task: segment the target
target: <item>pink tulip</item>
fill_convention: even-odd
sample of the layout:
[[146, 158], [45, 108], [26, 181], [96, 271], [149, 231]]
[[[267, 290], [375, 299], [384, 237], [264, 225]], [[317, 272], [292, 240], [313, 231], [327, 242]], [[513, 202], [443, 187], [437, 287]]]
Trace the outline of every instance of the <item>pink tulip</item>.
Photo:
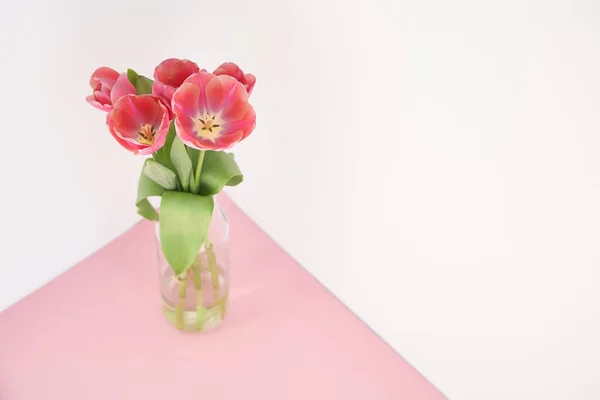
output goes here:
[[126, 73], [121, 73], [119, 77], [116, 81], [114, 86], [111, 92], [111, 101], [113, 105], [122, 97], [126, 95], [135, 94], [137, 93], [136, 89], [131, 83], [128, 78]]
[[255, 111], [248, 102], [248, 93], [242, 84], [235, 79], [227, 75], [219, 76], [205, 72], [200, 72], [189, 77], [173, 95], [172, 108], [175, 115], [175, 126], [177, 134], [182, 141], [190, 147], [202, 150], [223, 150], [229, 148], [249, 135], [255, 127]]
[[250, 95], [256, 82], [256, 77], [251, 74], [245, 74], [235, 63], [229, 62], [225, 62], [214, 71], [214, 74], [218, 76], [223, 75], [227, 75], [232, 77], [236, 79], [243, 84], [247, 91], [249, 96]]
[[93, 90], [92, 94], [85, 99], [92, 105], [103, 111], [111, 111], [115, 102], [121, 97], [127, 94], [135, 94], [136, 90], [129, 81], [125, 73], [121, 74], [114, 70], [108, 67], [100, 67], [91, 75], [90, 84]]
[[200, 71], [198, 65], [191, 61], [184, 59], [182, 60], [174, 58], [163, 60], [155, 69], [154, 74], [154, 81], [152, 89], [153, 94], [165, 98], [170, 105], [173, 94], [178, 87], [191, 75]]
[[90, 79], [90, 85], [93, 90], [93, 94], [85, 98], [92, 106], [104, 111], [110, 111], [112, 108], [112, 102], [110, 98], [111, 91], [115, 83], [119, 76], [118, 72], [108, 67], [100, 67], [95, 70]]
[[152, 95], [129, 95], [122, 96], [114, 105], [114, 109], [107, 114], [107, 122], [109, 129], [114, 138], [125, 148], [135, 154], [152, 154], [164, 145], [169, 128], [171, 117], [170, 112], [159, 97]]

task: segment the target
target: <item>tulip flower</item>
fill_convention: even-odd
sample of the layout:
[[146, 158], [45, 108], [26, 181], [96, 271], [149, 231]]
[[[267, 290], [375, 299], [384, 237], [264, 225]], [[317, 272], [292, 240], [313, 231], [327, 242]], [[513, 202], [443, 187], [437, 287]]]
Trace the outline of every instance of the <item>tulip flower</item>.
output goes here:
[[254, 86], [256, 82], [256, 77], [251, 74], [244, 74], [240, 67], [234, 63], [230, 62], [226, 62], [219, 66], [213, 73], [218, 76], [222, 75], [226, 75], [230, 76], [234, 78], [244, 85], [249, 95], [250, 95]]
[[125, 73], [120, 74], [116, 71], [108, 67], [99, 67], [92, 75], [90, 81], [90, 85], [93, 91], [92, 95], [88, 96], [86, 99], [91, 105], [103, 111], [111, 111], [115, 102], [121, 97], [128, 94], [135, 94], [136, 90], [127, 78]]
[[200, 71], [198, 65], [191, 61], [184, 59], [169, 58], [163, 61], [155, 68], [154, 75], [154, 81], [152, 89], [152, 93], [157, 96], [165, 98], [170, 105], [173, 94], [189, 76]]
[[120, 98], [114, 105], [114, 109], [107, 114], [107, 122], [109, 129], [114, 138], [126, 149], [136, 154], [152, 154], [164, 145], [169, 128], [171, 117], [170, 111], [159, 97], [152, 95], [127, 95]]
[[229, 148], [249, 135], [255, 127], [255, 111], [248, 102], [248, 93], [242, 84], [233, 77], [225, 75], [218, 76], [205, 72], [200, 72], [189, 77], [185, 81], [173, 95], [172, 108], [175, 115], [175, 126], [178, 137], [187, 145], [198, 150], [223, 150]]

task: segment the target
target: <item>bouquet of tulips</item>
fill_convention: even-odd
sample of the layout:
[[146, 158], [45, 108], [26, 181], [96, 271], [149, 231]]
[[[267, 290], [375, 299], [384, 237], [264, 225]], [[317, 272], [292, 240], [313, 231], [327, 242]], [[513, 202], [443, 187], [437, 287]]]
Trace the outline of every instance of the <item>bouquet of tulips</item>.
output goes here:
[[[122, 147], [137, 155], [151, 155], [144, 163], [139, 181], [136, 205], [140, 215], [149, 220], [158, 221], [162, 251], [176, 275], [181, 275], [189, 269], [201, 247], [205, 243], [213, 212], [214, 196], [226, 186], [234, 186], [242, 182], [243, 177], [232, 154], [224, 151], [249, 136], [255, 126], [255, 111], [247, 101], [257, 79], [251, 74], [246, 74], [234, 63], [224, 63], [211, 73], [199, 68], [197, 64], [189, 60], [172, 58], [162, 62], [154, 69], [154, 81], [130, 69], [123, 74], [105, 66], [96, 69], [89, 81], [93, 92], [86, 100], [95, 107], [107, 113], [106, 122], [110, 133]], [[147, 198], [161, 195], [160, 217]]]

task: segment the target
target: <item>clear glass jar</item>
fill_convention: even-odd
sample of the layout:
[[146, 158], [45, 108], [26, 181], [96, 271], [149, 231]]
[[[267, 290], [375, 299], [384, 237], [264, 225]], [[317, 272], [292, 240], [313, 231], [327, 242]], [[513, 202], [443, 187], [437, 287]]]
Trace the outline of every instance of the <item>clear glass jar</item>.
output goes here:
[[178, 329], [190, 332], [205, 332], [219, 325], [224, 319], [227, 312], [229, 291], [229, 225], [225, 214], [215, 199], [214, 209], [207, 240], [201, 247], [194, 263], [185, 273], [177, 277], [165, 258], [161, 248], [159, 236], [159, 224], [156, 222], [156, 233], [160, 288], [163, 306], [163, 313], [167, 320]]

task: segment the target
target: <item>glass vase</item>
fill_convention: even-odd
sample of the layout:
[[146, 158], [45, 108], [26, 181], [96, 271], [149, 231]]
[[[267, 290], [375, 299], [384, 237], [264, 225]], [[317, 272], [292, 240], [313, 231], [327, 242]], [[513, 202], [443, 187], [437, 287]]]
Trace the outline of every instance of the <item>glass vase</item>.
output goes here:
[[201, 247], [195, 260], [187, 271], [177, 277], [164, 256], [161, 248], [159, 236], [159, 224], [156, 222], [156, 234], [160, 288], [162, 300], [163, 313], [168, 322], [180, 330], [188, 332], [204, 332], [214, 328], [222, 322], [227, 314], [229, 290], [229, 225], [225, 214], [215, 199], [213, 214], [206, 241]]

